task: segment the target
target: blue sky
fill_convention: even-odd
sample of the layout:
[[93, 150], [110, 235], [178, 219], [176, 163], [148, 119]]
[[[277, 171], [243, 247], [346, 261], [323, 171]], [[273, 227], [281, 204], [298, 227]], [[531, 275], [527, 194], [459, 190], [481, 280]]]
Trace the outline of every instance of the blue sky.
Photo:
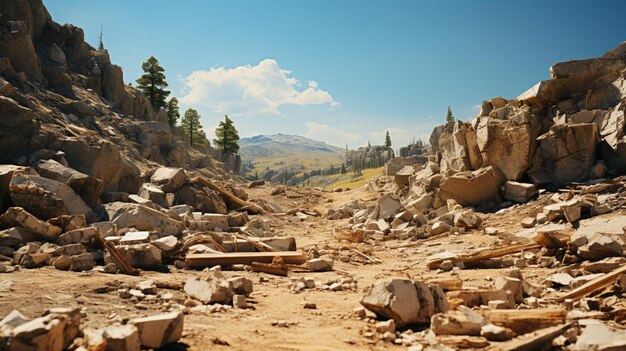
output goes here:
[[275, 0], [257, 1], [245, 0], [213, 1], [43, 0], [58, 23], [70, 23], [83, 28], [88, 42], [96, 47], [101, 24], [104, 28], [104, 43], [114, 63], [123, 67], [126, 82], [134, 82], [141, 73], [140, 64], [153, 54], [164, 66], [173, 95], [183, 101], [182, 108], [194, 107], [199, 110], [209, 136], [225, 113], [233, 118], [242, 137], [275, 133], [300, 134], [341, 146], [347, 145], [381, 144], [388, 128], [395, 147], [402, 146], [414, 137], [426, 139], [434, 126], [443, 122], [449, 104], [457, 118], [465, 120], [474, 116], [481, 101], [496, 96], [513, 98], [540, 80], [549, 78], [549, 66], [560, 61], [598, 56], [626, 39], [626, 26], [623, 21], [626, 5], [625, 1], [501, 1], [333, 0], [299, 1]]

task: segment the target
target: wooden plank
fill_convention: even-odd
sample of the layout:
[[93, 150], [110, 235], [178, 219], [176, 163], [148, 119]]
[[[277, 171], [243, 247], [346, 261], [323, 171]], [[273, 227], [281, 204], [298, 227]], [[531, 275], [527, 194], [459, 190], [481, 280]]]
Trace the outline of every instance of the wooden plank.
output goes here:
[[219, 193], [220, 195], [239, 207], [245, 207], [247, 211], [251, 212], [256, 214], [263, 213], [263, 210], [257, 205], [243, 200], [239, 198], [233, 194], [217, 186], [207, 179], [198, 175], [197, 177], [193, 178], [192, 181], [194, 183], [200, 184], [209, 188]]
[[557, 300], [561, 302], [567, 299], [570, 299], [576, 301], [592, 293], [607, 287], [613, 283], [622, 274], [626, 273], [626, 263], [612, 271], [600, 277], [594, 279], [558, 298]]
[[498, 309], [494, 310], [480, 310], [477, 312], [495, 325], [509, 328], [519, 335], [526, 334], [541, 329], [565, 323], [567, 315], [567, 310], [563, 309], [535, 309], [519, 310]]
[[[463, 262], [465, 267], [472, 267], [477, 265], [482, 261], [521, 252], [527, 250], [538, 249], [542, 247], [541, 245], [534, 243], [527, 243], [523, 244], [512, 245], [501, 248], [482, 250], [471, 254], [458, 256], [458, 258], [451, 260], [459, 262]], [[448, 258], [443, 258], [432, 260], [427, 262], [427, 267], [430, 269], [437, 269], [443, 261], [450, 259]]]
[[492, 346], [487, 350], [494, 351], [534, 351], [543, 349], [557, 337], [574, 324], [571, 323], [563, 324], [542, 329], [529, 334], [522, 335], [509, 341], [498, 343], [493, 343]]
[[269, 273], [270, 274], [282, 276], [288, 276], [289, 270], [288, 266], [284, 264], [266, 263], [252, 262], [250, 267], [252, 271], [257, 272]]
[[462, 290], [463, 284], [463, 280], [458, 277], [426, 277], [422, 279], [424, 279], [427, 283], [432, 284], [436, 284], [440, 286], [444, 291], [457, 291]]
[[218, 254], [188, 254], [185, 259], [185, 263], [190, 267], [209, 267], [219, 265], [245, 264], [249, 265], [253, 262], [266, 263], [271, 263], [275, 257], [281, 257], [286, 264], [303, 264], [308, 260], [308, 256], [300, 252], [294, 251], [283, 251], [279, 252], [242, 252]]

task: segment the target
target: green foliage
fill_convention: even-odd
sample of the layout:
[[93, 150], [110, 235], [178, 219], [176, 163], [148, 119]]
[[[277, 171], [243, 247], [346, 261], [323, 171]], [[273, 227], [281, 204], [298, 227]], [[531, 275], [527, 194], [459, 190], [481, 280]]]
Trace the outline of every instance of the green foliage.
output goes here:
[[155, 57], [151, 56], [147, 61], [142, 64], [142, 69], [146, 73], [137, 79], [138, 89], [144, 93], [154, 108], [158, 110], [162, 107], [166, 107], [166, 99], [170, 92], [164, 88], [168, 87], [164, 73], [164, 68], [160, 66], [159, 62]]
[[346, 174], [347, 171], [346, 170], [345, 163], [342, 163], [340, 171], [341, 174]]
[[200, 116], [196, 110], [190, 108], [185, 112], [180, 124], [183, 131], [183, 135], [192, 147], [204, 147], [208, 145], [208, 141], [204, 135], [200, 121]]
[[386, 148], [390, 148], [392, 144], [391, 141], [390, 134], [389, 136], [389, 131], [387, 131], [386, 134], [385, 140], [385, 144], [384, 144]]
[[214, 143], [216, 147], [224, 152], [231, 152], [235, 153], [239, 151], [239, 144], [238, 146], [239, 137], [238, 132], [234, 125], [233, 121], [226, 115], [224, 121], [220, 122], [218, 127], [215, 131], [216, 138], [214, 139]]
[[178, 100], [176, 97], [172, 97], [169, 101], [167, 105], [167, 113], [168, 121], [171, 127], [175, 127], [180, 117], [180, 113], [178, 104]]
[[454, 122], [455, 120], [455, 119], [451, 110], [450, 106], [448, 106], [448, 109], [446, 117], [446, 123]]

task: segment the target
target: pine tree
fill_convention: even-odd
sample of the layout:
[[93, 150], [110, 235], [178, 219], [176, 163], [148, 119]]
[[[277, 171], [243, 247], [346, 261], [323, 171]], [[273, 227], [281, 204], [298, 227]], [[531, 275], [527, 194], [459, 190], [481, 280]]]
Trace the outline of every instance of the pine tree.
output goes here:
[[446, 123], [454, 122], [455, 120], [455, 119], [452, 113], [450, 106], [448, 106], [448, 109], [446, 119]]
[[224, 121], [220, 122], [218, 128], [216, 128], [215, 133], [216, 137], [214, 140], [214, 145], [224, 152], [231, 152], [236, 153], [239, 149], [238, 140], [239, 142], [239, 137], [238, 132], [234, 125], [232, 120], [226, 115]]
[[180, 124], [183, 130], [183, 133], [186, 139], [192, 147], [202, 147], [207, 145], [207, 142], [202, 133], [202, 127], [200, 121], [200, 116], [196, 110], [190, 108], [185, 112]]
[[178, 100], [176, 97], [172, 97], [169, 101], [167, 105], [167, 111], [168, 121], [171, 127], [175, 127], [180, 117], [180, 113], [178, 104]]
[[340, 171], [341, 174], [346, 174], [346, 170], [345, 165], [346, 164], [342, 163]]
[[368, 144], [367, 148], [370, 149], [371, 148], [371, 144], [369, 140], [368, 143]]
[[103, 37], [103, 28], [101, 25], [101, 32], [99, 38], [98, 51], [102, 51], [104, 50]]
[[138, 89], [141, 90], [148, 99], [153, 107], [158, 110], [162, 107], [166, 107], [166, 99], [170, 92], [164, 89], [168, 86], [164, 73], [164, 68], [160, 66], [159, 62], [155, 57], [151, 56], [147, 61], [142, 64], [142, 69], [146, 73], [137, 79]]
[[389, 131], [386, 132], [385, 142], [385, 146], [386, 148], [390, 148], [392, 144], [391, 141], [390, 134], [389, 136]]

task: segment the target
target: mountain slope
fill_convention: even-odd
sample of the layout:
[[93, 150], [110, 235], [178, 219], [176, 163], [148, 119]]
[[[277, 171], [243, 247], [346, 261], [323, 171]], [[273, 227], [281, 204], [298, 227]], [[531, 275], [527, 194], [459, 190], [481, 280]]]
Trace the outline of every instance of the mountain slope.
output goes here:
[[310, 139], [302, 136], [281, 134], [276, 134], [272, 135], [261, 135], [248, 138], [244, 138], [239, 141], [240, 148], [239, 152], [245, 160], [251, 159], [271, 157], [278, 158], [295, 155], [299, 155], [303, 153], [318, 154], [321, 156], [333, 156], [338, 155], [342, 158], [345, 153], [344, 149], [326, 144], [326, 143]]
[[340, 167], [345, 159], [345, 150], [328, 144], [301, 136], [280, 134], [262, 135], [240, 139], [239, 143], [240, 147], [239, 152], [242, 158], [242, 174], [252, 176], [256, 173], [266, 175], [269, 180], [278, 173], [288, 170], [289, 178], [309, 172], [332, 167]]

